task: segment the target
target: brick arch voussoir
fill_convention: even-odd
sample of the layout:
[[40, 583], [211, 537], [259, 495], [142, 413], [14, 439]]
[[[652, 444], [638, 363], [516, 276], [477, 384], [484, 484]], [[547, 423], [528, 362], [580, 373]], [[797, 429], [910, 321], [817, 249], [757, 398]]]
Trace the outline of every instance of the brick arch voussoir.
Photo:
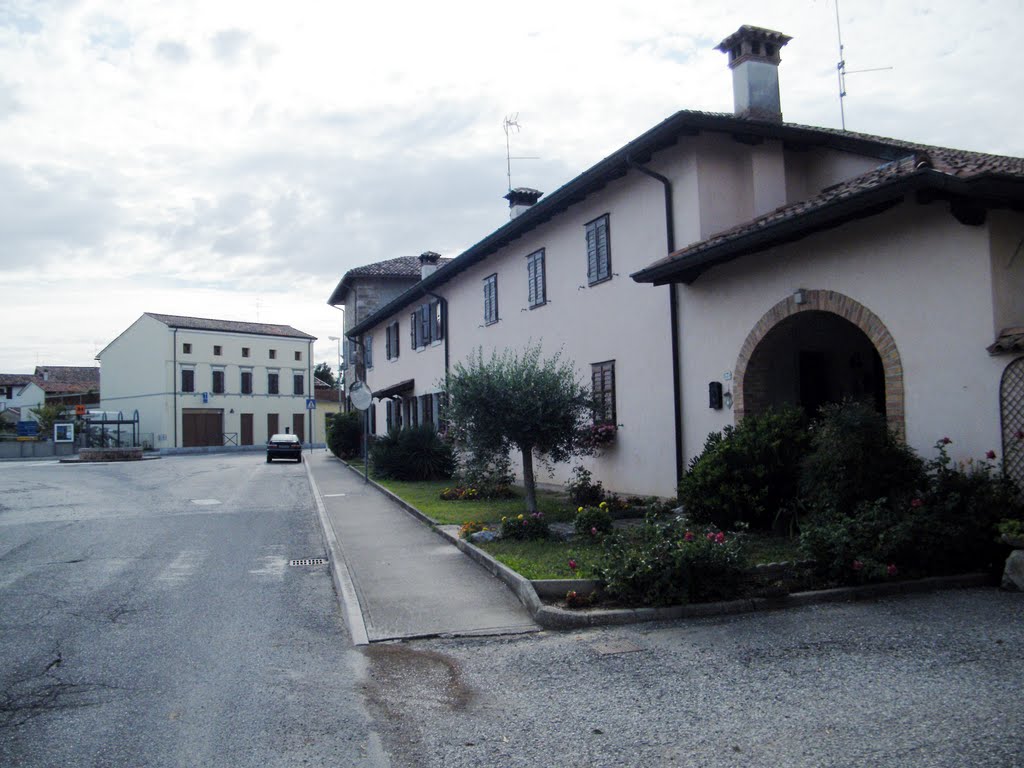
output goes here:
[[735, 367], [733, 390], [736, 421], [741, 420], [746, 415], [748, 407], [744, 384], [749, 364], [758, 347], [771, 330], [788, 317], [807, 311], [825, 311], [846, 319], [861, 330], [874, 345], [882, 362], [887, 420], [890, 426], [901, 439], [905, 439], [904, 396], [904, 376], [901, 358], [895, 340], [883, 322], [869, 309], [855, 300], [838, 292], [823, 290], [805, 290], [803, 303], [798, 304], [792, 295], [779, 302], [766, 312], [754, 326], [741, 346]]

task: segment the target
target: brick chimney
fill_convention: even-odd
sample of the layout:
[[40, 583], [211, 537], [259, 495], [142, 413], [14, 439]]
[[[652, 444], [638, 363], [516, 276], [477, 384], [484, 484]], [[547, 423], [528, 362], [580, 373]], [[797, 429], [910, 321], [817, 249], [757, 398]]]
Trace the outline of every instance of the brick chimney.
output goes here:
[[535, 204], [544, 193], [534, 189], [523, 187], [518, 187], [509, 191], [503, 198], [509, 200], [510, 212], [510, 218], [515, 218], [527, 210]]
[[723, 40], [716, 48], [729, 56], [729, 68], [733, 71], [734, 112], [737, 116], [777, 122], [782, 122], [778, 73], [780, 58], [779, 52], [792, 38], [775, 31], [753, 26], [743, 25], [734, 33]]
[[424, 279], [437, 270], [440, 254], [430, 251], [425, 251], [418, 257], [421, 265], [421, 279]]

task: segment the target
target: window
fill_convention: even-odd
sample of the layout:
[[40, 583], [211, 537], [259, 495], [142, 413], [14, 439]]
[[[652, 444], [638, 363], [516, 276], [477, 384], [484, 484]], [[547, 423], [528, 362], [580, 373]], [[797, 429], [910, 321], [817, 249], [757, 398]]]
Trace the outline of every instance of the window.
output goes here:
[[389, 360], [395, 359], [399, 357], [399, 341], [398, 339], [399, 325], [397, 320], [386, 327], [386, 358]]
[[248, 347], [242, 347], [241, 352], [243, 358], [247, 358], [250, 357], [250, 348]]
[[585, 225], [587, 249], [588, 281], [591, 285], [611, 278], [609, 234], [609, 216], [606, 214]]
[[192, 350], [192, 343], [182, 343], [182, 354], [191, 354]]
[[364, 364], [366, 368], [373, 368], [372, 349], [372, 336], [366, 336], [364, 339]]
[[426, 394], [421, 396], [422, 423], [425, 425], [434, 423], [434, 398], [433, 394]]
[[181, 392], [195, 392], [194, 377], [194, 369], [181, 369]]
[[269, 352], [269, 359], [276, 359], [276, 350], [274, 349], [270, 349]]
[[484, 279], [483, 283], [484, 301], [484, 322], [486, 326], [498, 322], [497, 274], [493, 274]]
[[304, 386], [304, 374], [293, 374], [293, 395], [302, 395], [305, 393]]
[[302, 357], [302, 352], [300, 351], [295, 351], [294, 354], [294, 360], [297, 361], [301, 361]]
[[215, 356], [221, 356], [222, 354], [222, 346], [220, 345], [214, 345], [213, 350], [214, 357]]
[[545, 265], [545, 250], [541, 249], [527, 256], [528, 278], [528, 303], [530, 308], [541, 306], [546, 303]]
[[592, 386], [594, 407], [594, 423], [616, 424], [615, 393], [615, 364], [613, 360], [599, 363], [592, 364]]
[[267, 388], [268, 394], [279, 394], [279, 374], [276, 372], [268, 372], [268, 384]]
[[252, 394], [253, 390], [252, 385], [252, 371], [241, 371], [241, 385], [240, 389], [242, 394]]
[[409, 417], [409, 423], [412, 428], [419, 426], [419, 405], [418, 398], [413, 397], [408, 401]]
[[224, 370], [213, 370], [212, 375], [212, 392], [216, 394], [223, 394], [225, 390], [224, 381]]
[[429, 345], [434, 342], [440, 342], [444, 337], [444, 330], [441, 303], [438, 299], [421, 305], [410, 317], [411, 348], [416, 349]]
[[385, 404], [386, 406], [386, 430], [390, 433], [394, 427], [394, 408], [392, 399], [387, 399]]

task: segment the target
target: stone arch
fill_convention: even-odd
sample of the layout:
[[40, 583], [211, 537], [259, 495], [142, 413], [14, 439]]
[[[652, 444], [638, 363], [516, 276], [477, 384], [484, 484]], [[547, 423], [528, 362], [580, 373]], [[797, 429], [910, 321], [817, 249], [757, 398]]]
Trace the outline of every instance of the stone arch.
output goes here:
[[741, 420], [750, 409], [750, 402], [756, 394], [749, 391], [745, 386], [748, 367], [760, 343], [781, 322], [800, 313], [810, 311], [831, 313], [846, 320], [864, 333], [879, 355], [883, 371], [885, 413], [889, 425], [901, 438], [905, 440], [904, 395], [904, 377], [901, 359], [895, 340], [883, 322], [871, 311], [855, 300], [838, 292], [823, 290], [804, 290], [802, 303], [797, 303], [796, 296], [790, 296], [779, 302], [763, 315], [748, 335], [741, 348], [735, 367], [733, 391], [736, 421]]

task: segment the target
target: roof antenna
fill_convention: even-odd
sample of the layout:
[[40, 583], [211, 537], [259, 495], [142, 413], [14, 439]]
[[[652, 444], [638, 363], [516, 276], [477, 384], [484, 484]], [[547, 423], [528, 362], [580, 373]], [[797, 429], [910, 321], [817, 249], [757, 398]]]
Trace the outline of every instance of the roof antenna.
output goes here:
[[508, 191], [512, 192], [511, 171], [511, 160], [537, 160], [541, 158], [534, 156], [519, 156], [513, 157], [510, 153], [510, 134], [513, 127], [517, 133], [521, 129], [518, 121], [519, 113], [515, 113], [506, 116], [503, 121], [503, 128], [506, 138], [506, 154], [508, 187]]
[[843, 101], [847, 94], [845, 81], [846, 75], [887, 70], [893, 70], [892, 66], [849, 71], [846, 69], [846, 65], [844, 57], [844, 47], [841, 36], [841, 31], [839, 7], [839, 0], [835, 0], [837, 34], [839, 49], [839, 60], [837, 67], [842, 130], [846, 131], [844, 106]]

